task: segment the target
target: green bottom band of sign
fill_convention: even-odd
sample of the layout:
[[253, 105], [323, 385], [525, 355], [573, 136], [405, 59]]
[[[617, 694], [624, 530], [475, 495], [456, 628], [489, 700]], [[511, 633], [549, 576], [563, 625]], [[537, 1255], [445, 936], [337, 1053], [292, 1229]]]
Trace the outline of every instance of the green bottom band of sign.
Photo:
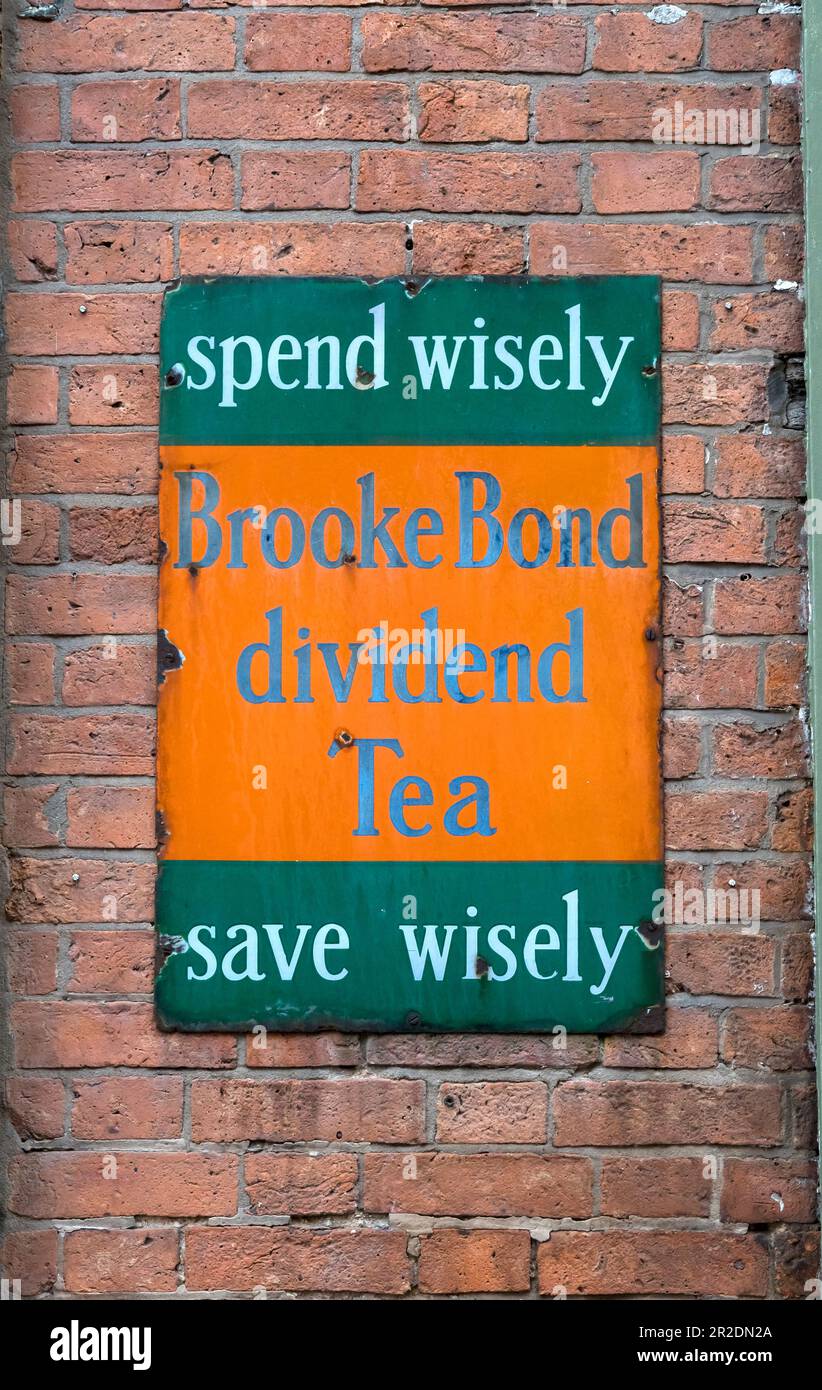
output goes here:
[[156, 906], [163, 963], [155, 986], [160, 1026], [189, 1030], [270, 1028], [280, 1030], [543, 1032], [563, 1028], [569, 1032], [659, 1031], [663, 1024], [664, 982], [662, 928], [651, 920], [663, 880], [659, 862], [368, 862], [168, 861], [161, 865]]

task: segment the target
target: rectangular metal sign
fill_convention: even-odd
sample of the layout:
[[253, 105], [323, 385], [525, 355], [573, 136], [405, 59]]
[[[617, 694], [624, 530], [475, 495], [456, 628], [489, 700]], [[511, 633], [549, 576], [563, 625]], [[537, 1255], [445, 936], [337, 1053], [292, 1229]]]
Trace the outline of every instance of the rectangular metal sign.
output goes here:
[[659, 410], [659, 283], [652, 277], [392, 280], [245, 278], [187, 281], [167, 292], [161, 342], [161, 529], [158, 813], [164, 837], [156, 904], [162, 959], [155, 992], [160, 1023], [173, 1028], [525, 1031], [657, 1031], [662, 1025], [663, 969], [655, 907], [661, 899], [658, 450]]

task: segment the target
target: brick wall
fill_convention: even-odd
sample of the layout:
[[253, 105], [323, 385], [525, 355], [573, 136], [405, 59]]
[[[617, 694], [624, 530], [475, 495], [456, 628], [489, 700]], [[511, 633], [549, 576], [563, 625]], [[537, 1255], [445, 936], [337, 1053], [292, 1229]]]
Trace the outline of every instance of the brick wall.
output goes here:
[[[56, 19], [11, 21], [5, 49], [13, 146], [7, 318], [10, 495], [23, 499], [23, 537], [11, 556], [6, 603], [8, 715], [6, 821], [11, 1036], [8, 1272], [31, 1293], [303, 1292], [360, 1295], [671, 1295], [802, 1298], [815, 1269], [814, 1103], [809, 1056], [810, 798], [805, 730], [801, 406], [801, 189], [797, 116], [799, 19], [785, 6], [691, 4], [649, 12], [631, 5], [311, 4], [246, 7], [202, 0], [58, 0]], [[240, 1036], [160, 1034], [151, 1022], [157, 342], [162, 284], [180, 273], [534, 273], [538, 274], [656, 271], [664, 280], [667, 841], [671, 880], [693, 890], [732, 884], [761, 891], [761, 927], [680, 925], [670, 928], [668, 1031], [651, 1038], [449, 1037], [270, 1036], [265, 1051]], [[761, 113], [760, 150], [653, 143], [654, 110], [685, 107]]]

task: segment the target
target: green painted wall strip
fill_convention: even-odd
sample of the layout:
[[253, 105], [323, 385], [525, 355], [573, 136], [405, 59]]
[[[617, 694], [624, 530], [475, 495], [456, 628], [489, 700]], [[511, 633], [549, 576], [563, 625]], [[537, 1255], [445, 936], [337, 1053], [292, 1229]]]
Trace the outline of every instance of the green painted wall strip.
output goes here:
[[[812, 0], [803, 10], [803, 89], [804, 99], [803, 138], [806, 232], [806, 321], [808, 428], [807, 432], [808, 466], [808, 497], [816, 499], [822, 497], [822, 2]], [[822, 765], [822, 536], [812, 533], [808, 535], [810, 572], [811, 614], [809, 646], [811, 722], [814, 742], [815, 840], [816, 960], [820, 962], [822, 939], [818, 911], [822, 896], [822, 798], [819, 794], [820, 769]], [[817, 978], [816, 997], [817, 1062], [820, 1129], [822, 1125], [822, 1064], [820, 1060], [819, 1040], [822, 1035], [822, 1000]]]

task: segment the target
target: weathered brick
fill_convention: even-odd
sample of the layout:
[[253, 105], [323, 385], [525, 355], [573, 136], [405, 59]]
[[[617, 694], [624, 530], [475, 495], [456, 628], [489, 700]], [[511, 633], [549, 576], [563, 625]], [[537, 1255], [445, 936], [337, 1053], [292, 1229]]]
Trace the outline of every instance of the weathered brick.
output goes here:
[[50, 1001], [45, 1003], [24, 1002], [13, 1006], [13, 1030], [18, 1067], [27, 1068], [152, 1067], [230, 1067], [236, 1062], [237, 1045], [234, 1037], [224, 1034], [192, 1034], [161, 1032], [156, 1026], [152, 1005], [126, 1002], [92, 1003], [77, 1001]]
[[560, 1084], [554, 1093], [555, 1144], [562, 1146], [594, 1145], [613, 1148], [648, 1145], [697, 1144], [773, 1146], [781, 1142], [782, 1130], [779, 1088], [770, 1084], [708, 1084], [640, 1079], [636, 1081], [571, 1080]]
[[181, 104], [179, 80], [161, 78], [153, 79], [78, 83], [71, 94], [71, 139], [76, 142], [137, 142], [147, 140], [176, 140], [181, 138]]
[[607, 151], [594, 153], [591, 158], [592, 172], [592, 197], [594, 210], [603, 214], [633, 212], [686, 211], [698, 205], [700, 198], [700, 159], [694, 151], [660, 152]]
[[22, 1296], [29, 1297], [50, 1293], [57, 1279], [58, 1233], [55, 1229], [26, 1228], [7, 1231], [2, 1244], [2, 1264], [4, 1276], [11, 1280], [20, 1279]]
[[735, 425], [768, 419], [767, 369], [760, 364], [670, 363], [663, 370], [663, 420], [667, 423], [710, 425]]
[[808, 1009], [803, 1006], [779, 1005], [731, 1009], [726, 1016], [722, 1053], [724, 1061], [739, 1067], [759, 1068], [774, 1072], [805, 1069], [811, 1066], [809, 1040], [811, 1019]]
[[466, 1217], [477, 1216], [555, 1218], [585, 1218], [593, 1211], [593, 1171], [590, 1160], [566, 1155], [519, 1154], [399, 1153], [366, 1153], [363, 1207], [369, 1212], [402, 1212], [422, 1215]]
[[165, 1217], [226, 1216], [235, 1213], [237, 1200], [238, 1158], [232, 1154], [161, 1153], [125, 1151], [117, 1153], [104, 1152], [37, 1152], [14, 1157], [9, 1165], [9, 1209], [16, 1214], [43, 1219], [141, 1215]]
[[63, 666], [62, 699], [66, 706], [137, 704], [153, 706], [156, 702], [156, 651], [153, 643], [133, 643], [120, 639], [111, 641], [111, 645], [103, 644], [73, 649], [65, 655]]
[[6, 654], [9, 700], [10, 704], [31, 705], [49, 705], [54, 702], [55, 680], [55, 650], [52, 644], [45, 642], [16, 642], [7, 644]]
[[[704, 223], [693, 226], [677, 224], [586, 223], [542, 222], [533, 226], [531, 236], [531, 267], [534, 273], [548, 275], [557, 273], [573, 275], [604, 274], [635, 274], [640, 265], [646, 273], [657, 274], [670, 281], [706, 280], [715, 284], [749, 283], [753, 276], [751, 228], [744, 226]], [[563, 257], [556, 256], [559, 246], [563, 249]]]
[[722, 634], [777, 634], [804, 631], [807, 625], [804, 583], [798, 574], [769, 577], [746, 577], [722, 579], [716, 582], [714, 593], [714, 624], [716, 632]]
[[83, 73], [91, 71], [210, 71], [231, 69], [234, 65], [234, 19], [194, 14], [161, 15], [103, 16], [62, 18], [59, 25], [28, 24], [21, 29], [16, 65], [18, 72]]
[[730, 724], [717, 725], [713, 732], [713, 764], [717, 775], [724, 777], [749, 777], [789, 779], [806, 775], [808, 770], [806, 733], [798, 721], [762, 726], [740, 720]]
[[158, 468], [156, 442], [151, 433], [118, 434], [114, 432], [91, 434], [79, 432], [70, 435], [18, 436], [10, 459], [10, 476], [12, 487], [19, 492], [44, 493], [150, 493], [156, 490]]
[[226, 81], [201, 82], [192, 87], [189, 96], [188, 132], [192, 137], [212, 139], [260, 139], [262, 131], [269, 140], [309, 139], [340, 140], [401, 141], [408, 139], [410, 124], [409, 90], [404, 84], [393, 82], [351, 82], [302, 80], [298, 82]]
[[723, 1220], [756, 1224], [791, 1222], [813, 1222], [816, 1214], [816, 1173], [813, 1163], [793, 1158], [777, 1158], [759, 1159], [727, 1158], [723, 1165], [721, 1212]]
[[6, 394], [6, 407], [7, 423], [14, 425], [39, 425], [56, 423], [58, 418], [58, 400], [59, 382], [57, 369], [47, 366], [18, 364], [13, 365], [7, 379]]
[[245, 1178], [250, 1210], [254, 1215], [311, 1215], [348, 1214], [356, 1209], [357, 1158], [355, 1154], [341, 1153], [249, 1153], [245, 1163]]
[[766, 1298], [768, 1283], [768, 1255], [762, 1243], [754, 1236], [701, 1231], [636, 1231], [580, 1232], [556, 1231], [537, 1249], [539, 1291], [550, 1296], [560, 1285], [572, 1296], [703, 1296]]
[[154, 789], [149, 786], [84, 786], [69, 789], [66, 800], [67, 814], [66, 844], [81, 848], [131, 849], [153, 848], [156, 840], [154, 817]]
[[254, 211], [333, 208], [348, 208], [350, 197], [351, 155], [332, 151], [301, 151], [251, 152], [242, 157], [242, 208]]
[[800, 440], [774, 438], [761, 435], [741, 434], [720, 437], [716, 443], [716, 460], [713, 479], [713, 491], [718, 497], [792, 497], [804, 495], [805, 479], [804, 449]]
[[440, 1086], [437, 1101], [437, 1136], [440, 1141], [448, 1143], [544, 1143], [547, 1112], [547, 1090], [541, 1082], [456, 1082]]
[[761, 507], [754, 505], [721, 505], [688, 500], [666, 502], [663, 507], [663, 536], [664, 558], [672, 563], [765, 563], [767, 559], [765, 515]]
[[395, 211], [406, 208], [442, 212], [579, 212], [581, 204], [577, 183], [578, 155], [561, 153], [548, 155], [528, 153], [488, 152], [453, 153], [449, 152], [363, 150], [355, 201], [359, 211]]
[[527, 1290], [530, 1283], [530, 1238], [527, 1230], [473, 1230], [441, 1229], [420, 1237], [419, 1286], [421, 1292], [436, 1294], [452, 1293], [465, 1294], [519, 1292]]
[[772, 293], [745, 294], [715, 301], [713, 307], [713, 324], [708, 345], [712, 351], [745, 350], [749, 347], [763, 347], [784, 353], [804, 351], [803, 312], [801, 303], [794, 294], [779, 291]]
[[54, 84], [21, 83], [12, 87], [8, 94], [9, 112], [14, 141], [22, 144], [57, 141], [60, 137], [59, 88]]
[[601, 1177], [601, 1210], [603, 1215], [621, 1218], [650, 1218], [707, 1217], [710, 1213], [712, 1182], [705, 1174], [705, 1164], [700, 1157], [670, 1157], [650, 1158], [628, 1155], [616, 1157], [607, 1156], [602, 1160]]
[[413, 264], [415, 272], [423, 274], [517, 274], [523, 271], [525, 263], [524, 235], [520, 228], [493, 224], [428, 222], [419, 221], [413, 225]]
[[46, 1140], [62, 1136], [65, 1128], [65, 1091], [62, 1081], [53, 1078], [22, 1076], [8, 1078], [5, 1087], [5, 1101], [10, 1121], [21, 1140]]
[[135, 425], [157, 425], [159, 409], [159, 390], [156, 368], [120, 362], [101, 366], [79, 366], [71, 371], [69, 383], [69, 420], [72, 425], [95, 425], [124, 427]]
[[313, 1230], [250, 1226], [233, 1228], [193, 1227], [186, 1233], [186, 1287], [191, 1290], [247, 1290], [259, 1287], [273, 1291], [382, 1294], [402, 1294], [409, 1288], [409, 1265], [405, 1250], [406, 1238], [403, 1233], [365, 1229]]
[[800, 24], [798, 17], [779, 14], [760, 14], [711, 23], [709, 28], [707, 42], [707, 55], [709, 66], [717, 71], [741, 71], [772, 70], [799, 67]]
[[137, 282], [152, 282], [170, 279], [173, 271], [173, 244], [171, 224], [151, 221], [138, 222], [118, 221], [85, 221], [65, 224], [64, 231], [66, 247], [66, 281], [77, 284], [95, 284]]
[[59, 792], [59, 784], [42, 782], [35, 785], [24, 784], [5, 787], [3, 800], [4, 820], [4, 844], [8, 847], [38, 848], [54, 846], [61, 842], [55, 822], [55, 794]]
[[246, 26], [245, 65], [250, 71], [347, 71], [351, 62], [352, 21], [348, 16], [338, 15], [271, 14], [250, 16]]
[[371, 1078], [354, 1080], [346, 1078], [333, 1081], [308, 1079], [275, 1081], [195, 1081], [192, 1086], [192, 1137], [197, 1141], [246, 1139], [279, 1142], [304, 1139], [356, 1142], [416, 1142], [424, 1136], [423, 1115], [424, 1084], [420, 1081]]
[[698, 641], [676, 638], [666, 645], [664, 657], [665, 683], [665, 699], [667, 707], [676, 709], [727, 708], [746, 708], [755, 706], [757, 696], [759, 652], [756, 647], [738, 644]]
[[159, 296], [140, 294], [81, 295], [67, 294], [20, 293], [9, 295], [6, 302], [9, 351], [21, 355], [72, 355], [155, 352], [158, 346], [160, 305]]
[[75, 1081], [72, 1086], [71, 1130], [76, 1138], [87, 1140], [169, 1139], [180, 1136], [183, 1119], [183, 1082], [180, 1077], [159, 1076], [139, 1077], [106, 1077]]
[[64, 1253], [64, 1286], [72, 1294], [173, 1293], [177, 1287], [178, 1235], [176, 1229], [153, 1226], [126, 1230], [73, 1230], [66, 1234]]
[[148, 775], [153, 771], [154, 737], [153, 721], [144, 714], [114, 713], [109, 715], [17, 714], [10, 719], [11, 749], [9, 759], [9, 771], [16, 775], [51, 773], [61, 775]]
[[96, 151], [86, 150], [34, 151], [13, 157], [12, 176], [15, 209], [25, 211], [92, 211], [103, 212], [167, 210], [209, 210], [230, 208], [233, 203], [233, 183], [230, 157], [212, 149], [199, 148], [191, 150], [125, 152], [118, 150]]
[[579, 1035], [559, 1036], [462, 1034], [430, 1034], [374, 1035], [367, 1040], [367, 1059], [373, 1065], [462, 1068], [481, 1067], [495, 1068], [504, 1066], [566, 1069], [576, 1066], [586, 1066], [598, 1059], [598, 1041], [594, 1038]]
[[8, 932], [6, 947], [8, 985], [11, 991], [19, 995], [45, 995], [55, 991], [57, 984], [58, 936], [53, 932], [15, 931]]
[[726, 931], [710, 925], [707, 929], [668, 933], [666, 944], [666, 973], [672, 991], [685, 991], [693, 995], [755, 996], [774, 994], [775, 945], [773, 939], [763, 934], [748, 934], [744, 930]]
[[594, 24], [596, 38], [592, 62], [594, 69], [617, 72], [666, 72], [685, 71], [698, 67], [702, 43], [703, 20], [698, 14], [681, 11], [674, 22], [655, 22], [654, 15], [633, 12], [602, 15], [596, 18]]
[[[677, 103], [681, 103], [683, 126], [686, 111], [690, 121], [700, 116], [719, 144], [736, 143], [746, 112], [760, 112], [762, 91], [754, 86], [665, 83], [618, 79], [548, 86], [538, 93], [536, 105], [538, 140], [553, 141], [645, 141], [668, 133], [661, 112], [667, 113], [672, 132]], [[738, 113], [736, 123], [719, 121], [715, 115], [717, 108]]]
[[463, 81], [419, 84], [418, 93], [420, 111], [418, 125], [418, 136], [423, 141], [444, 142], [523, 141], [528, 138], [529, 90], [528, 85], [503, 83], [495, 81]]
[[667, 1013], [665, 1031], [660, 1035], [615, 1036], [604, 1039], [603, 1065], [614, 1068], [672, 1068], [686, 1070], [715, 1067], [717, 1061], [718, 1027], [716, 1016], [705, 1010], [690, 1008], [670, 1008]]
[[185, 223], [180, 230], [180, 267], [182, 273], [191, 275], [236, 274], [362, 274], [385, 276], [403, 273], [405, 261], [405, 229], [401, 224], [379, 223], [339, 223], [334, 226], [321, 223]]
[[107, 860], [42, 859], [19, 857], [10, 862], [9, 891], [6, 907], [10, 920], [33, 923], [67, 923], [109, 920], [125, 922], [146, 920], [151, 916], [153, 901], [154, 865]]
[[424, 15], [367, 14], [362, 21], [363, 44], [362, 61], [366, 71], [492, 71], [581, 73], [585, 59], [585, 27], [579, 20], [564, 15], [544, 16], [503, 14]]
[[150, 993], [153, 985], [156, 938], [153, 931], [96, 931], [84, 930], [72, 936], [69, 948], [69, 976], [67, 987], [69, 992], [88, 994], [106, 993], [119, 996]]
[[14, 280], [23, 283], [39, 283], [57, 279], [58, 256], [56, 227], [52, 223], [17, 219], [6, 222], [6, 234], [9, 260]]

